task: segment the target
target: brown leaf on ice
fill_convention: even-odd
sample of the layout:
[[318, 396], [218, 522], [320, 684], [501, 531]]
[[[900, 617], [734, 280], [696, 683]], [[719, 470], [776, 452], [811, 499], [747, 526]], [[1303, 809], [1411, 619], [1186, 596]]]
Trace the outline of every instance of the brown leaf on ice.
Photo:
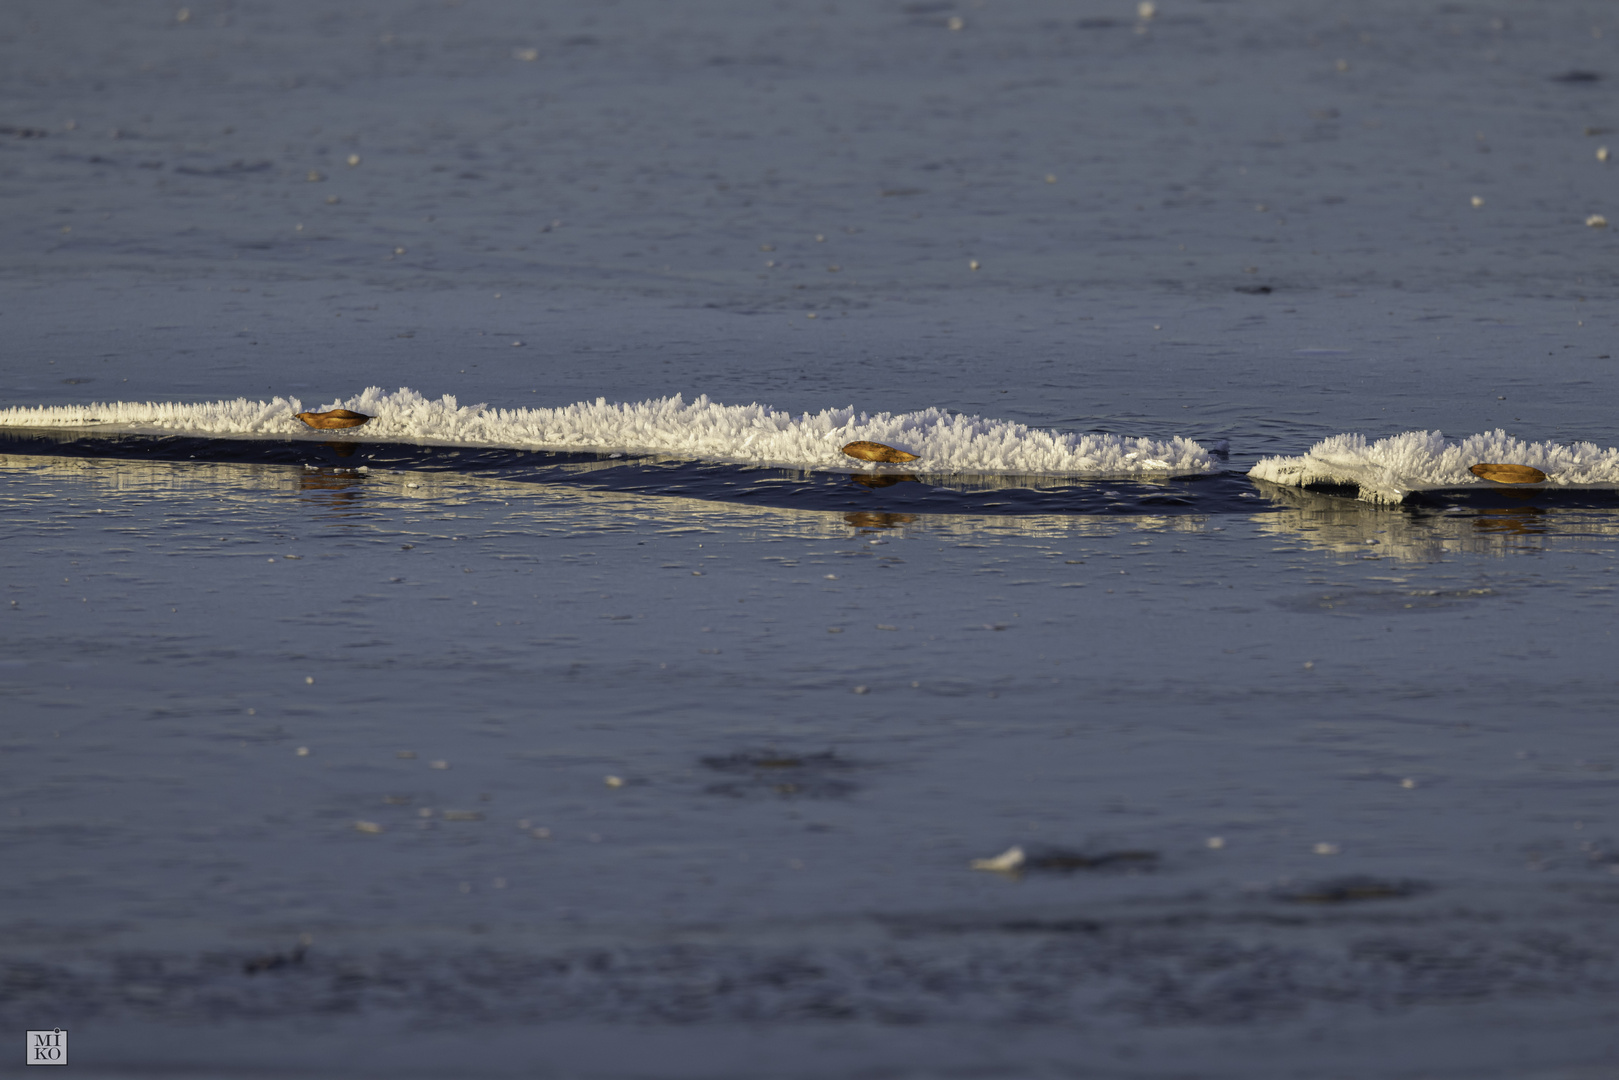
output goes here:
[[296, 417], [311, 428], [324, 429], [353, 428], [367, 423], [373, 417], [344, 409], [335, 409], [323, 413], [309, 412], [298, 413]]
[[842, 446], [842, 452], [849, 456], [866, 461], [892, 463], [902, 463], [917, 460], [917, 455], [880, 443], [865, 441], [855, 441]]
[[1483, 479], [1497, 483], [1508, 484], [1523, 484], [1544, 482], [1547, 478], [1545, 473], [1533, 467], [1510, 464], [1480, 463], [1471, 466], [1469, 471]]

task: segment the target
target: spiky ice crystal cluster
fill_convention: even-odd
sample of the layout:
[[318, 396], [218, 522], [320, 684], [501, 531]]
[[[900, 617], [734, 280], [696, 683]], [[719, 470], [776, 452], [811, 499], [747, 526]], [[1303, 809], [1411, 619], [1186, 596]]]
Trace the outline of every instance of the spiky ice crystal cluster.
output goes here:
[[[1217, 465], [1209, 450], [1186, 438], [1154, 439], [1060, 432], [932, 408], [912, 413], [863, 413], [851, 407], [796, 415], [761, 405], [722, 405], [702, 395], [688, 402], [681, 396], [618, 404], [601, 399], [555, 408], [500, 409], [482, 405], [461, 406], [450, 394], [432, 400], [406, 387], [389, 394], [373, 386], [358, 395], [312, 411], [345, 408], [375, 417], [362, 428], [343, 431], [344, 439], [412, 441], [437, 444], [656, 454], [696, 459], [820, 469], [881, 471], [884, 467], [846, 457], [839, 448], [854, 440], [881, 442], [920, 455], [912, 471], [1080, 476], [1169, 476], [1211, 473]], [[92, 427], [99, 430], [209, 434], [291, 435], [309, 432], [294, 415], [305, 408], [297, 398], [278, 398], [268, 401], [235, 400], [206, 403], [125, 402], [0, 410], [0, 427]]]
[[1567, 445], [1550, 442], [1524, 442], [1499, 429], [1450, 442], [1439, 431], [1412, 431], [1371, 442], [1360, 434], [1343, 434], [1324, 439], [1303, 455], [1262, 458], [1248, 473], [1253, 478], [1287, 486], [1337, 485], [1358, 487], [1362, 500], [1397, 504], [1413, 493], [1491, 484], [1468, 471], [1473, 464], [1488, 463], [1528, 465], [1547, 474], [1546, 486], [1606, 488], [1619, 487], [1619, 449], [1603, 448], [1589, 442]]

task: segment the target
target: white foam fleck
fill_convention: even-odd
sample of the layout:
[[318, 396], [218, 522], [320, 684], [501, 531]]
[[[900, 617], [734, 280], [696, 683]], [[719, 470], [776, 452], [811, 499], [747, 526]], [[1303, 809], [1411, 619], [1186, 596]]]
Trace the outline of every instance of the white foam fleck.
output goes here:
[[[893, 471], [846, 457], [840, 447], [855, 440], [880, 442], [920, 455], [910, 471], [1003, 474], [1162, 476], [1206, 474], [1217, 468], [1209, 450], [1186, 438], [1155, 439], [1062, 432], [932, 408], [912, 413], [864, 413], [850, 407], [796, 415], [759, 404], [725, 406], [702, 395], [688, 402], [681, 396], [618, 404], [602, 399], [555, 408], [500, 409], [481, 404], [462, 406], [451, 394], [432, 400], [406, 387], [389, 394], [374, 386], [353, 397], [328, 404], [315, 411], [344, 408], [374, 416], [363, 428], [342, 430], [341, 439], [661, 455], [707, 460], [844, 471]], [[277, 397], [269, 401], [237, 400], [205, 403], [127, 402], [0, 409], [0, 427], [90, 428], [134, 433], [334, 437], [332, 432], [311, 433], [295, 416], [305, 408], [298, 399]]]
[[1439, 431], [1412, 431], [1371, 442], [1362, 434], [1342, 434], [1322, 440], [1303, 455], [1262, 458], [1249, 472], [1250, 477], [1286, 486], [1334, 485], [1357, 486], [1362, 500], [1396, 504], [1416, 492], [1495, 485], [1468, 472], [1471, 465], [1485, 463], [1526, 465], [1540, 470], [1548, 476], [1544, 484], [1511, 486], [1516, 487], [1619, 488], [1619, 448], [1602, 448], [1589, 441], [1568, 445], [1551, 442], [1524, 442], [1499, 429], [1450, 442]]

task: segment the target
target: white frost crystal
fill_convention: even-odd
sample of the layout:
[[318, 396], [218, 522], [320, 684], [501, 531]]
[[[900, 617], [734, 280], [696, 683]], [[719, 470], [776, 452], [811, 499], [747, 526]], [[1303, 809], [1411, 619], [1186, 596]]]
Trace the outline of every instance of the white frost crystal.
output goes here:
[[1473, 464], [1498, 463], [1532, 466], [1548, 475], [1545, 484], [1523, 486], [1619, 488], [1619, 449], [1603, 448], [1589, 442], [1566, 445], [1549, 442], [1524, 442], [1499, 429], [1450, 442], [1440, 432], [1413, 431], [1371, 442], [1361, 434], [1343, 434], [1320, 441], [1302, 456], [1262, 458], [1248, 473], [1253, 478], [1287, 486], [1334, 485], [1357, 486], [1362, 500], [1397, 504], [1413, 493], [1493, 485], [1468, 471]]
[[[431, 399], [405, 387], [391, 394], [374, 387], [316, 410], [347, 409], [375, 417], [363, 427], [342, 431], [344, 440], [390, 440], [442, 445], [659, 454], [696, 459], [843, 471], [877, 468], [848, 458], [840, 448], [850, 441], [872, 441], [901, 447], [920, 456], [915, 471], [1073, 476], [1175, 476], [1213, 473], [1217, 464], [1208, 450], [1187, 438], [1154, 439], [1061, 432], [932, 408], [912, 413], [863, 413], [851, 407], [797, 415], [760, 405], [721, 405], [702, 395], [689, 402], [678, 396], [632, 403], [611, 403], [602, 398], [557, 408], [508, 409], [460, 405], [452, 395]], [[0, 427], [51, 427], [173, 434], [305, 435], [319, 439], [295, 417], [305, 407], [298, 399], [237, 400], [195, 404], [156, 402], [0, 409]]]

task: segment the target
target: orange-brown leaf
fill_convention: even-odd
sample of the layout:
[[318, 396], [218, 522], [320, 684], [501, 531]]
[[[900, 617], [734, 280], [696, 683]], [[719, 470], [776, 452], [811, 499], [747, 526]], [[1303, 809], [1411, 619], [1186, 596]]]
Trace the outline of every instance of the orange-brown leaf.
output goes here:
[[861, 460], [888, 463], [902, 463], [917, 460], [919, 456], [884, 444], [867, 441], [855, 441], [845, 445], [840, 449], [847, 455]]
[[1471, 466], [1469, 471], [1475, 475], [1492, 482], [1504, 484], [1523, 484], [1544, 482], [1547, 478], [1546, 474], [1538, 469], [1524, 465], [1489, 463], [1481, 463]]
[[368, 422], [373, 417], [344, 409], [336, 409], [321, 413], [303, 412], [295, 415], [308, 426], [317, 429], [334, 429], [358, 427]]

